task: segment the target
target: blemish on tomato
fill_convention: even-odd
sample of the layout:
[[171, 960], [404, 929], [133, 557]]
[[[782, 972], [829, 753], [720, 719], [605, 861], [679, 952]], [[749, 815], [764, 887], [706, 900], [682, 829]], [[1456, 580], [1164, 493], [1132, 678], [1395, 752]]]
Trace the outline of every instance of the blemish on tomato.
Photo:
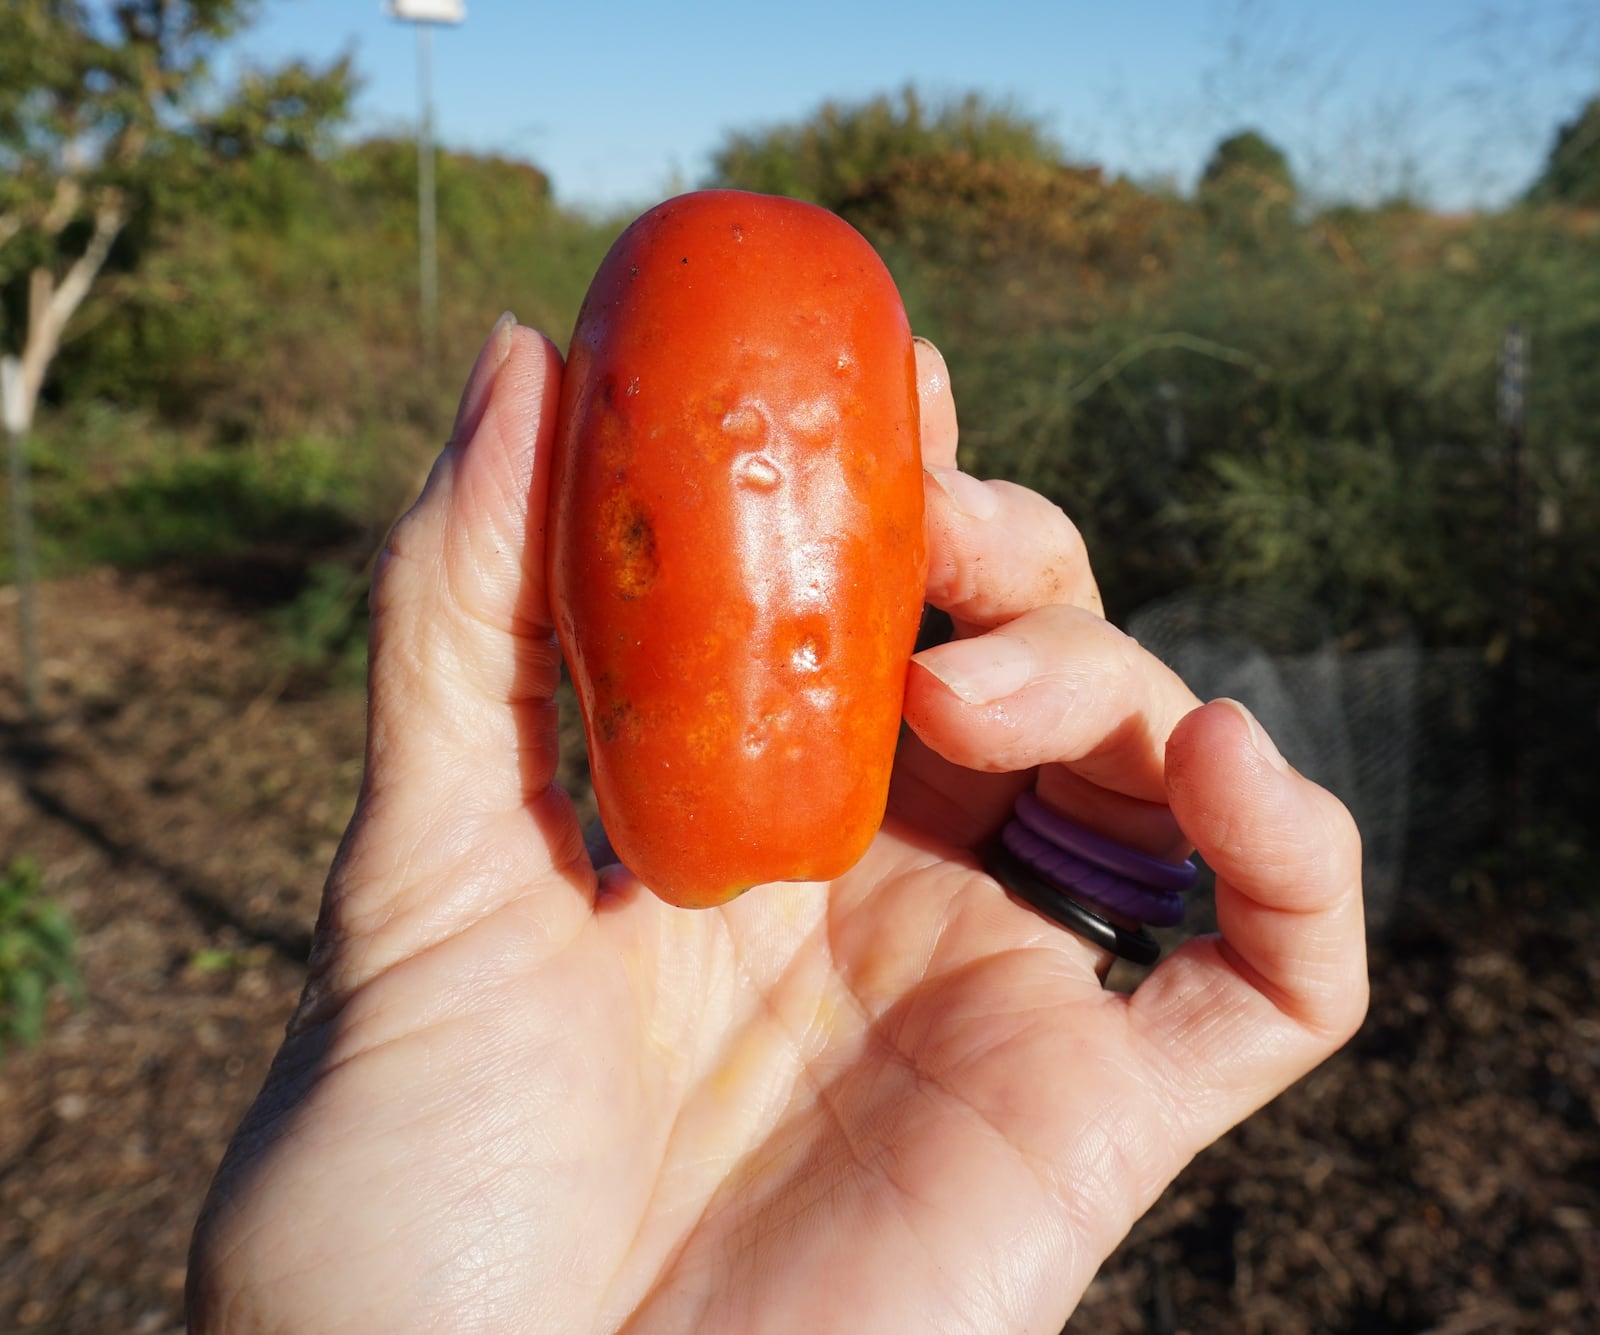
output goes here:
[[756, 491], [765, 492], [775, 490], [782, 481], [782, 471], [774, 461], [765, 454], [753, 453], [742, 455], [736, 460], [733, 472], [738, 485]]
[[638, 718], [632, 704], [625, 700], [616, 700], [597, 713], [595, 722], [603, 738], [608, 742], [616, 742], [622, 740], [637, 740], [641, 730]]
[[659, 557], [654, 526], [648, 513], [628, 491], [617, 488], [602, 501], [601, 523], [596, 537], [614, 553], [613, 587], [618, 596], [625, 600], [637, 599], [649, 590], [659, 574]]
[[750, 440], [766, 434], [766, 418], [758, 406], [748, 404], [740, 404], [722, 415], [720, 423], [722, 431], [729, 436], [741, 440]]
[[795, 648], [790, 659], [792, 665], [799, 671], [807, 673], [816, 672], [820, 667], [822, 655], [822, 647], [817, 638], [813, 636], [805, 636]]

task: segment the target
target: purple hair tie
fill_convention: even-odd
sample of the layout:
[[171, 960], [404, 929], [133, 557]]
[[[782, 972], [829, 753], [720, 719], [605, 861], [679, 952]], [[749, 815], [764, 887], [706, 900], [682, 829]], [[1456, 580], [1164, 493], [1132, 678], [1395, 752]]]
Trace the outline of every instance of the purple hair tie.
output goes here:
[[1032, 832], [1055, 847], [1118, 877], [1156, 891], [1180, 893], [1193, 889], [1198, 877], [1198, 868], [1192, 859], [1179, 863], [1170, 863], [1145, 855], [1087, 829], [1048, 807], [1031, 793], [1022, 793], [1016, 800], [1014, 808], [1017, 819]]
[[1145, 924], [1162, 927], [1175, 925], [1182, 921], [1186, 909], [1182, 899], [1176, 892], [1152, 889], [1116, 872], [1107, 870], [1054, 845], [1017, 821], [1011, 821], [1003, 830], [1002, 839], [1006, 847], [1043, 876], [1101, 908]]

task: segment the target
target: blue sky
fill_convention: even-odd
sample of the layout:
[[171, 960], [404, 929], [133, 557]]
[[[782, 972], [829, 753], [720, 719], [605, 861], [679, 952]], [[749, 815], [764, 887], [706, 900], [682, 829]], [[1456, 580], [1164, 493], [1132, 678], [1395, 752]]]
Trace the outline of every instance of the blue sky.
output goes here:
[[[562, 202], [593, 207], [641, 206], [702, 177], [711, 152], [728, 132], [804, 117], [826, 98], [857, 100], [911, 83], [930, 96], [976, 90], [1040, 116], [1073, 157], [1137, 178], [1192, 179], [1217, 139], [1243, 125], [1259, 127], [1286, 149], [1301, 180], [1325, 197], [1373, 199], [1405, 185], [1445, 209], [1495, 204], [1523, 187], [1537, 170], [1559, 125], [1600, 89], [1600, 5], [1593, 0], [1169, 0], [824, 0], [655, 0], [466, 0], [467, 22], [435, 30], [432, 42], [437, 133], [442, 144], [527, 159], [549, 172]], [[357, 110], [357, 131], [413, 132], [417, 111], [416, 30], [384, 17], [382, 0], [265, 0], [261, 21], [242, 42], [244, 58], [267, 64], [295, 55], [323, 59], [351, 50], [366, 82]]]

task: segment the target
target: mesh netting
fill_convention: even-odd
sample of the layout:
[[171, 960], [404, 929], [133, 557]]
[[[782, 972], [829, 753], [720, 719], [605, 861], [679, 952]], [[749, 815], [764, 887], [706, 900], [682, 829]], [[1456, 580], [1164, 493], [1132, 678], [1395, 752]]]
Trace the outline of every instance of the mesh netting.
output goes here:
[[1405, 872], [1415, 764], [1420, 653], [1413, 642], [1403, 641], [1372, 651], [1341, 653], [1323, 616], [1312, 607], [1247, 595], [1181, 594], [1145, 607], [1128, 622], [1128, 632], [1177, 671], [1203, 700], [1226, 695], [1242, 702], [1258, 717], [1292, 765], [1339, 796], [1350, 809], [1362, 833], [1369, 920], [1381, 923], [1391, 915]]
[[1594, 808], [1600, 797], [1600, 676], [1526, 656], [1513, 678], [1480, 649], [1422, 649], [1404, 633], [1378, 649], [1341, 650], [1319, 610], [1271, 597], [1188, 592], [1148, 605], [1128, 620], [1128, 632], [1178, 671], [1203, 700], [1225, 695], [1241, 700], [1259, 717], [1293, 765], [1337, 794], [1351, 810], [1363, 834], [1369, 921], [1382, 926], [1412, 897], [1448, 895], [1473, 868], [1516, 865], [1539, 876], [1589, 879], [1584, 855], [1594, 842]]

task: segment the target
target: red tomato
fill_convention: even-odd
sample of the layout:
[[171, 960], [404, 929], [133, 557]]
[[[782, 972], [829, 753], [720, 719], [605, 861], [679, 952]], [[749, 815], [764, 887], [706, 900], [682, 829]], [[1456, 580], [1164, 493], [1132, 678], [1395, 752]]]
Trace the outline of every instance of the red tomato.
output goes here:
[[709, 190], [664, 202], [635, 221], [611, 249], [590, 287], [572, 340], [562, 397], [551, 495], [550, 586], [558, 634], [581, 703], [600, 815], [620, 861], [669, 903], [715, 906], [764, 881], [831, 879], [857, 862], [881, 823], [925, 582], [922, 481], [914, 355], [907, 317], [890, 275], [865, 239], [832, 213], [791, 199]]

